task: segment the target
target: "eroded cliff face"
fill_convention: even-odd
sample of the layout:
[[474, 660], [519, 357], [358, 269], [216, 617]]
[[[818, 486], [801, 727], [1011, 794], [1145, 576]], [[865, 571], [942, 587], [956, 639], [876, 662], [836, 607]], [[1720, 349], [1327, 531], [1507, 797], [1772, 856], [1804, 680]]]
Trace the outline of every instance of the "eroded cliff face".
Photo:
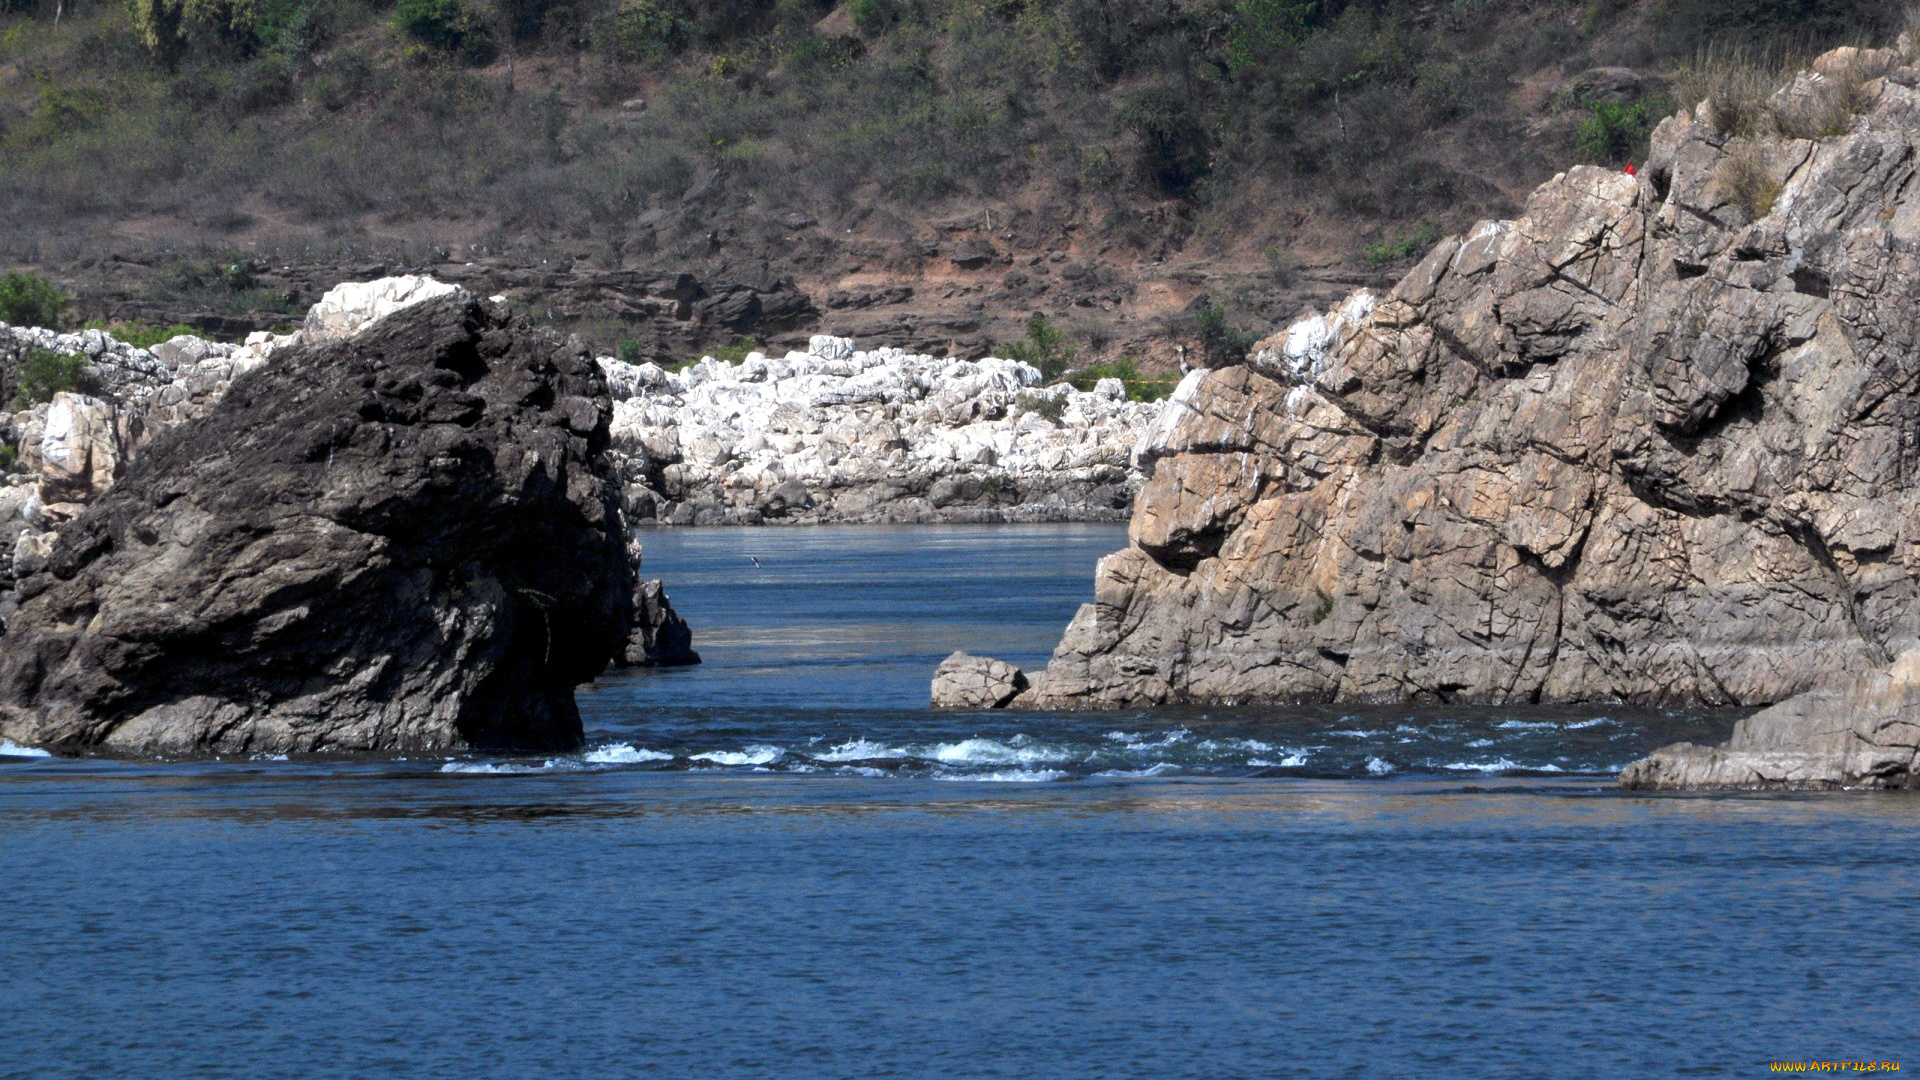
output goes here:
[[[1920, 132], [1920, 73], [1889, 52], [1851, 58], [1874, 66], [1843, 136], [1751, 142], [1715, 131], [1704, 108], [1663, 122], [1638, 177], [1583, 166], [1542, 185], [1517, 221], [1487, 222], [1442, 243], [1387, 296], [1364, 293], [1265, 342], [1245, 366], [1191, 374], [1144, 442], [1151, 471], [1132, 516], [1131, 546], [1099, 563], [1095, 602], [1080, 609], [1041, 680], [1015, 706], [1098, 707], [1183, 700], [1392, 699], [1760, 704], [1870, 673], [1915, 645], [1920, 483], [1920, 196], [1913, 183]], [[1829, 95], [1838, 74], [1801, 74], [1780, 100]]]
[[612, 409], [604, 380], [585, 347], [534, 330], [496, 306], [453, 292], [408, 307], [349, 339], [300, 341], [238, 377], [205, 417], [155, 436], [110, 487], [76, 512], [16, 588], [18, 607], [0, 628], [0, 739], [69, 752], [161, 753], [574, 747], [582, 738], [572, 687], [598, 675], [625, 641], [634, 582], [618, 512], [618, 488], [604, 461]]

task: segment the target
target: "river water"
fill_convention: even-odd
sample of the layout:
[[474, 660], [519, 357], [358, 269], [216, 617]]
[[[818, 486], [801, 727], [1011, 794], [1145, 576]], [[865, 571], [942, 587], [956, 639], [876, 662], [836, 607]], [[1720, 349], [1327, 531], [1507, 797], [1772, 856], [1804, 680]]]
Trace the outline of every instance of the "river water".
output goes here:
[[1614, 792], [1610, 772], [1657, 744], [1723, 738], [1733, 715], [1615, 709], [1289, 708], [1138, 710], [1089, 715], [935, 714], [925, 708], [931, 668], [955, 647], [1038, 666], [1090, 586], [1093, 560], [1125, 542], [1107, 526], [664, 530], [647, 536], [647, 574], [664, 576], [708, 663], [612, 677], [581, 693], [591, 747], [567, 757], [141, 763], [0, 757], [0, 1077], [1601, 1077], [1762, 1075], [1772, 1060], [1920, 1061], [1911, 953], [1920, 914], [1920, 799], [1900, 794], [1627, 797]]

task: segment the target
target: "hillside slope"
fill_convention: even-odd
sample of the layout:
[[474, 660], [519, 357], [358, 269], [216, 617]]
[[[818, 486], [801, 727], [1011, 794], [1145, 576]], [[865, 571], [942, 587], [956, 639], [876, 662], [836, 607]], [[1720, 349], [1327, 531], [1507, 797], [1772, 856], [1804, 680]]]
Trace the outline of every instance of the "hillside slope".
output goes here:
[[415, 270], [511, 297], [526, 309], [635, 357], [675, 360], [748, 337], [787, 346], [814, 332], [968, 356], [1019, 338], [1036, 311], [1064, 330], [1061, 362], [1125, 354], [1167, 371], [1181, 347], [1232, 354], [1262, 328], [1363, 285], [1391, 282], [1436, 236], [1480, 218], [1510, 216], [1533, 185], [1577, 161], [1616, 165], [1644, 151], [1644, 135], [1668, 104], [1668, 78], [1708, 46], [1805, 49], [1892, 34], [1899, 11], [1878, 0], [1374, 0], [781, 0], [136, 0], [5, 0], [0, 35], [0, 265], [38, 268], [76, 295], [71, 318], [178, 320], [228, 334], [288, 321], [335, 281]]

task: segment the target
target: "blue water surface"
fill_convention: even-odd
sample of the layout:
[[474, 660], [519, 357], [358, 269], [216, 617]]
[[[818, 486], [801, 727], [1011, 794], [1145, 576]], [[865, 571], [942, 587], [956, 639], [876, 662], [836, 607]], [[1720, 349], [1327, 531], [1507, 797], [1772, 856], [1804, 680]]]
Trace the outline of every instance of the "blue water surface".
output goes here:
[[1920, 1068], [1910, 944], [1920, 919], [1920, 800], [1903, 794], [1623, 797], [1608, 771], [1669, 737], [1721, 738], [1731, 716], [1610, 709], [1182, 709], [1067, 716], [934, 714], [924, 708], [930, 667], [955, 647], [1037, 664], [1090, 588], [1092, 559], [1125, 543], [1116, 529], [1066, 527], [694, 530], [649, 535], [646, 572], [664, 577], [709, 663], [698, 668], [612, 677], [582, 695], [591, 747], [564, 757], [150, 763], [0, 758], [0, 1077], [970, 1077], [1049, 1078], [1761, 1076], [1772, 1060], [1886, 1060]]

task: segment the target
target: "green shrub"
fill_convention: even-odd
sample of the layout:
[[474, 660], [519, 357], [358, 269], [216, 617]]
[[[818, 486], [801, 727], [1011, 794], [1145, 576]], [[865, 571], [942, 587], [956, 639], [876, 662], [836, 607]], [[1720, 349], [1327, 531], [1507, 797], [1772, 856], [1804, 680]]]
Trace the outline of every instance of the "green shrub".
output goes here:
[[629, 0], [612, 18], [605, 40], [611, 52], [619, 58], [635, 61], [658, 61], [681, 50], [687, 43], [694, 30], [693, 23], [677, 10], [654, 0]]
[[[762, 346], [757, 338], [747, 337], [729, 345], [709, 350], [704, 354], [720, 361], [735, 364], [742, 362], [749, 353], [761, 350]], [[698, 358], [676, 364], [669, 370], [684, 371], [700, 363]]]
[[175, 324], [163, 327], [153, 325], [137, 319], [109, 323], [100, 321], [89, 322], [82, 328], [100, 330], [111, 335], [120, 341], [138, 348], [147, 349], [181, 335], [200, 336], [199, 331], [184, 324]]
[[1323, 622], [1331, 613], [1335, 605], [1334, 597], [1319, 587], [1315, 587], [1315, 591], [1318, 601], [1315, 607], [1307, 613], [1310, 623], [1317, 625]]
[[1101, 379], [1114, 378], [1121, 380], [1125, 387], [1129, 399], [1137, 401], [1153, 401], [1163, 399], [1169, 395], [1178, 382], [1177, 378], [1148, 379], [1140, 377], [1137, 361], [1129, 356], [1116, 359], [1069, 372], [1064, 380], [1081, 391], [1092, 391]]
[[1035, 313], [1027, 320], [1027, 337], [1004, 348], [1006, 358], [1031, 364], [1049, 381], [1063, 375], [1077, 358], [1078, 349], [1067, 335], [1042, 314]]
[[1586, 114], [1576, 124], [1576, 151], [1584, 161], [1616, 165], [1645, 156], [1651, 131], [1666, 113], [1666, 103], [1647, 98], [1631, 103], [1594, 102], [1587, 105]]
[[496, 54], [491, 25], [483, 12], [459, 0], [398, 0], [394, 7], [393, 20], [395, 27], [420, 44], [460, 57], [475, 65], [489, 63]]
[[1431, 222], [1423, 222], [1413, 229], [1396, 233], [1392, 238], [1379, 241], [1366, 246], [1365, 252], [1369, 262], [1377, 266], [1397, 259], [1412, 258], [1425, 252], [1441, 237], [1441, 231], [1437, 225]]
[[32, 272], [13, 272], [0, 279], [0, 321], [15, 325], [53, 327], [69, 303], [67, 295], [57, 286]]
[[636, 339], [623, 339], [618, 344], [616, 352], [617, 359], [625, 363], [637, 366], [643, 362], [643, 357], [640, 344]]
[[1309, 20], [1319, 6], [1316, 0], [1240, 0], [1232, 9], [1232, 28], [1227, 39], [1227, 63], [1230, 70], [1237, 73], [1260, 67], [1287, 46], [1297, 43], [1305, 37]]
[[96, 128], [111, 110], [106, 97], [96, 88], [67, 86], [43, 72], [37, 78], [38, 104], [12, 134], [12, 140], [26, 146], [38, 146], [56, 142], [69, 135]]
[[848, 5], [855, 28], [864, 34], [871, 35], [881, 33], [902, 19], [903, 14], [899, 0], [854, 0]]
[[19, 391], [13, 407], [23, 409], [51, 400], [58, 393], [84, 390], [87, 386], [85, 375], [85, 357], [78, 355], [64, 355], [48, 349], [35, 347], [27, 349], [19, 364]]
[[1066, 395], [1058, 392], [1050, 393], [1038, 391], [1026, 391], [1017, 396], [1015, 405], [1023, 411], [1037, 415], [1049, 421], [1057, 422], [1064, 412], [1067, 405]]
[[1207, 301], [1195, 309], [1192, 316], [1194, 332], [1200, 343], [1206, 366], [1213, 368], [1230, 366], [1244, 361], [1248, 351], [1258, 339], [1256, 335], [1233, 325], [1225, 310]]
[[10, 446], [0, 444], [0, 475], [13, 471], [17, 461], [16, 451]]

